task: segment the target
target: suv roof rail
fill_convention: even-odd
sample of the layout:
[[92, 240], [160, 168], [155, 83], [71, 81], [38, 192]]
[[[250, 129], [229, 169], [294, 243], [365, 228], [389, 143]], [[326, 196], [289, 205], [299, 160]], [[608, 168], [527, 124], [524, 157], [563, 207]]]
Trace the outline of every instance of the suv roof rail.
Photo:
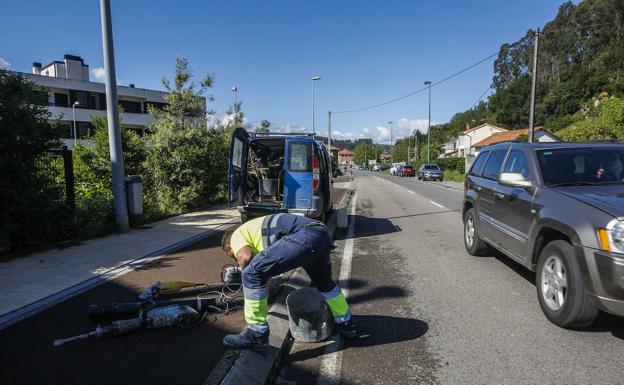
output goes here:
[[254, 133], [249, 133], [253, 136], [305, 136], [312, 137], [316, 136], [316, 134], [310, 133], [284, 133], [272, 132], [264, 133], [252, 132]]

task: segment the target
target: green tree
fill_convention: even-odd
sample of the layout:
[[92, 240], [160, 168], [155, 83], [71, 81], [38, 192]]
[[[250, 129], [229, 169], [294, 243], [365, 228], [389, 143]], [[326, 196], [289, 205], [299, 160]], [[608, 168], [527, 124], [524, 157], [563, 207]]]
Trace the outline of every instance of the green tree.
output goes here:
[[260, 124], [256, 129], [255, 131], [258, 133], [269, 133], [270, 131], [271, 123], [269, 120], [263, 119]]
[[624, 141], [624, 99], [618, 98], [612, 98], [601, 102], [598, 116], [588, 116], [580, 120], [573, 123], [557, 133], [563, 139], [569, 141]]
[[175, 81], [171, 82], [166, 78], [162, 81], [169, 93], [165, 96], [167, 107], [160, 111], [156, 110], [148, 139], [149, 151], [146, 164], [149, 175], [147, 186], [153, 191], [155, 202], [163, 212], [181, 212], [190, 208], [204, 206], [225, 195], [228, 165], [226, 132], [224, 128], [207, 129], [206, 107], [198, 101], [213, 84], [212, 77], [207, 74], [199, 85], [192, 80], [192, 73], [186, 59], [179, 57], [176, 62]]
[[59, 196], [62, 174], [56, 173], [52, 159], [47, 155], [50, 151], [61, 148], [60, 132], [56, 125], [48, 123], [51, 116], [47, 109], [47, 92], [25, 79], [18, 73], [0, 70], [0, 175], [0, 254], [26, 247], [53, 242], [71, 235], [73, 228], [67, 207], [62, 203], [64, 196]]
[[369, 160], [376, 160], [378, 156], [378, 152], [376, 148], [371, 144], [362, 140], [361, 142], [357, 144], [354, 151], [353, 162], [358, 165], [362, 165], [367, 164]]

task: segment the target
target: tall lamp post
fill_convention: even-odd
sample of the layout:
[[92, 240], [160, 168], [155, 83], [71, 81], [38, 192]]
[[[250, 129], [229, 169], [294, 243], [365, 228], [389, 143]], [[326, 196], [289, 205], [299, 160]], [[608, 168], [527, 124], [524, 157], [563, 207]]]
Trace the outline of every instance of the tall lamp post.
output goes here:
[[391, 131], [390, 146], [391, 144], [391, 163], [393, 163], [393, 148], [394, 150], [393, 141], [393, 121], [389, 121], [388, 124], [390, 125]]
[[238, 90], [236, 85], [235, 84], [232, 88], [232, 92], [234, 93], [234, 100], [235, 98], [234, 105], [234, 111], [235, 115], [234, 120], [234, 124], [237, 125], [238, 123], [238, 116], [237, 97], [237, 92]]
[[76, 147], [77, 143], [77, 133], [76, 124], [75, 111], [75, 107], [80, 105], [79, 101], [75, 101], [72, 105], [73, 124], [74, 142], [74, 148]]
[[428, 127], [427, 146], [427, 163], [430, 164], [430, 140], [431, 134], [430, 136], [431, 130], [431, 99], [431, 81], [425, 81], [424, 84], [428, 86], [428, 92], [429, 96], [428, 97], [429, 101], [428, 114]]
[[315, 106], [314, 85], [315, 81], [319, 80], [322, 78], [319, 76], [315, 76], [311, 78], [312, 82], [312, 122], [313, 134], [315, 134]]
[[115, 218], [118, 231], [122, 233], [129, 233], [129, 221], [126, 200], [120, 125], [119, 118], [114, 55], [110, 0], [100, 0], [104, 66], [105, 70], [105, 84], [110, 154], [112, 173], [112, 178]]

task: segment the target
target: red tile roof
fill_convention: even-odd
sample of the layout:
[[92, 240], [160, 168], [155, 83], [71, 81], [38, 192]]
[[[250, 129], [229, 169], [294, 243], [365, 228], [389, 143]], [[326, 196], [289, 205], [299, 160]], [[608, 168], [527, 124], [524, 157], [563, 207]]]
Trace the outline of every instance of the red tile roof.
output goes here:
[[[498, 133], [492, 135], [474, 144], [473, 147], [483, 147], [489, 145], [507, 141], [516, 140], [519, 136], [523, 134], [528, 135], [528, 128], [524, 129], [511, 130]], [[536, 132], [537, 131], [542, 129], [542, 127], [535, 127]]]

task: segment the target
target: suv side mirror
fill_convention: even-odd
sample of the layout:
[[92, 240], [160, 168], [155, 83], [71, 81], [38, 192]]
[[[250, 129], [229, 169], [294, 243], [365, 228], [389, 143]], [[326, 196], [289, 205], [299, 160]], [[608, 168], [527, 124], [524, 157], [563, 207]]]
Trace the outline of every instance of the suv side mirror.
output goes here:
[[501, 173], [498, 182], [499, 184], [511, 187], [529, 188], [533, 188], [533, 182], [525, 178], [523, 174], [519, 173]]

